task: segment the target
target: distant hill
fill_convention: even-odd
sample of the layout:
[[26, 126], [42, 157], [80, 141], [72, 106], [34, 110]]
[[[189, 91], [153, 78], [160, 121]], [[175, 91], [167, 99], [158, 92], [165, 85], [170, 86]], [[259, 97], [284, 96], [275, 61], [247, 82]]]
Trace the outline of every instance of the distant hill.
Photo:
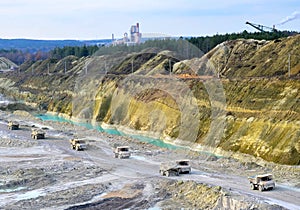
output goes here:
[[9, 49], [14, 49], [33, 53], [38, 51], [42, 51], [46, 52], [51, 50], [55, 48], [55, 47], [74, 46], [95, 45], [104, 45], [112, 41], [110, 39], [92, 40], [44, 40], [24, 39], [0, 39], [0, 49], [11, 50]]

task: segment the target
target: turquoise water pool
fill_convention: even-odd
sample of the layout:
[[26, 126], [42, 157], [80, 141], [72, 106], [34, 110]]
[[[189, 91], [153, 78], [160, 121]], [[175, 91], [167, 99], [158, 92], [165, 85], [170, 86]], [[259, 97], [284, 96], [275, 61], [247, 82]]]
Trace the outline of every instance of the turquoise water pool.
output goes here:
[[104, 132], [113, 135], [124, 136], [128, 136], [141, 141], [142, 142], [144, 142], [164, 148], [171, 149], [183, 149], [184, 147], [174, 145], [166, 143], [159, 139], [156, 139], [145, 136], [129, 134], [127, 134], [123, 132], [116, 129], [105, 129], [103, 128], [99, 125], [93, 125], [90, 123], [75, 122], [69, 119], [60, 116], [48, 114], [41, 114], [36, 116], [37, 117], [44, 121], [48, 121], [65, 122], [76, 125], [81, 126], [82, 126], [88, 129], [92, 129], [96, 130], [100, 132]]

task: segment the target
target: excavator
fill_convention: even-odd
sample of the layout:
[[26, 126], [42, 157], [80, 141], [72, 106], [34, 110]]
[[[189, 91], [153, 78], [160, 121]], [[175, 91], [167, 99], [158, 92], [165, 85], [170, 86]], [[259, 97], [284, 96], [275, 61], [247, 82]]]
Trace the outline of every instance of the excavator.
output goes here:
[[252, 23], [247, 21], [246, 24], [247, 24], [260, 31], [261, 32], [278, 32], [278, 31], [275, 27], [275, 25], [273, 25], [273, 27], [264, 26], [259, 24]]

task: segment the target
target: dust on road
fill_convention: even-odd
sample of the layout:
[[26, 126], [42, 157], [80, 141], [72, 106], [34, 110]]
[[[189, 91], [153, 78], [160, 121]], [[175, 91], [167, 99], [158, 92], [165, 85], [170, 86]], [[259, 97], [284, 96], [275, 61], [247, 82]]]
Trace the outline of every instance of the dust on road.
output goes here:
[[[300, 173], [298, 167], [281, 166], [270, 163], [256, 164], [251, 160], [240, 161], [229, 157], [206, 156], [197, 152], [185, 150], [169, 150], [152, 145], [127, 137], [115, 136], [84, 128], [66, 123], [50, 122], [43, 122], [29, 115], [15, 115], [1, 111], [0, 116], [0, 208], [11, 209], [62, 209], [147, 209], [151, 208], [164, 209], [184, 208], [189, 209], [200, 209], [247, 208], [254, 207], [268, 209], [285, 207], [291, 209], [300, 206], [298, 189]], [[246, 176], [265, 171], [273, 172], [278, 181], [284, 184], [273, 191], [261, 193], [249, 189]], [[190, 159], [192, 164], [192, 174], [183, 175], [169, 178], [161, 177], [158, 172], [160, 163], [177, 159]], [[128, 145], [133, 153], [130, 159], [114, 159], [112, 147], [116, 145]], [[87, 149], [83, 151], [75, 151], [70, 148], [69, 141], [74, 135], [87, 138]], [[34, 140], [30, 138], [30, 131], [33, 126], [44, 128], [46, 132], [46, 139]], [[17, 120], [20, 124], [20, 130], [9, 131], [6, 124], [10, 119]], [[287, 183], [291, 184], [287, 188], [281, 187]], [[282, 200], [282, 192], [286, 195]]]

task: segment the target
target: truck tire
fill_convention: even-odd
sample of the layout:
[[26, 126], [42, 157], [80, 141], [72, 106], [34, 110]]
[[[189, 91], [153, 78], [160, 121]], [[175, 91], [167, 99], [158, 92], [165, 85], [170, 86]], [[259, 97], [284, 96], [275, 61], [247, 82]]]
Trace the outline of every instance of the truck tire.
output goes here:
[[263, 186], [259, 185], [258, 188], [261, 193], [264, 189]]
[[251, 182], [250, 187], [253, 191], [254, 189], [255, 191], [255, 187], [253, 183], [252, 184]]

